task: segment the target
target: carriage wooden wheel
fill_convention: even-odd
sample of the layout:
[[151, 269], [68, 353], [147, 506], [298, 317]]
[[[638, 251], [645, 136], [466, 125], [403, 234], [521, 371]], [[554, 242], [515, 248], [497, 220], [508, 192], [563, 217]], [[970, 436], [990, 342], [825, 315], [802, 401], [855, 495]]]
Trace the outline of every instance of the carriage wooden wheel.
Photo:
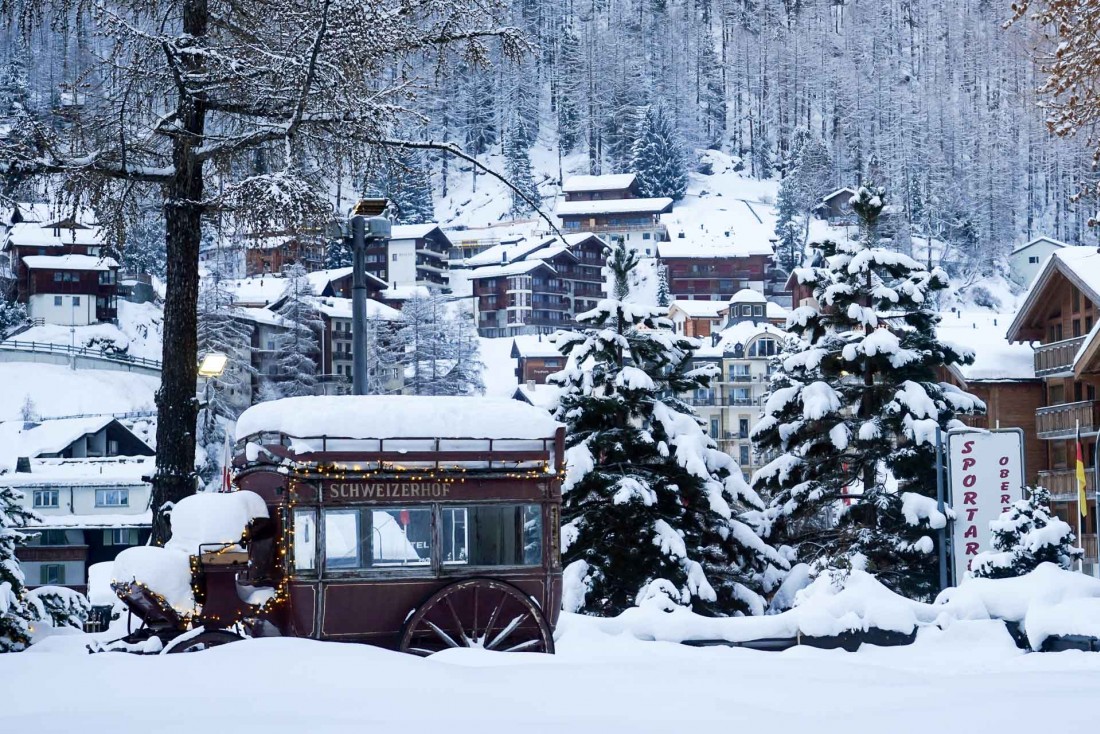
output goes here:
[[528, 596], [510, 584], [487, 578], [474, 578], [451, 583], [432, 595], [414, 611], [404, 625], [400, 647], [401, 651], [426, 656], [445, 649], [467, 647], [509, 652], [555, 652], [551, 629], [538, 605]]

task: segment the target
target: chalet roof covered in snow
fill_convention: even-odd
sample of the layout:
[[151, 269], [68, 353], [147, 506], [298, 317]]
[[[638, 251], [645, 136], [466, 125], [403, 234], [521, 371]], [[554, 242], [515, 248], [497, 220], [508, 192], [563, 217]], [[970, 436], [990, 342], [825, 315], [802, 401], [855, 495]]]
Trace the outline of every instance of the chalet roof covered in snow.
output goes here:
[[850, 197], [855, 195], [856, 191], [849, 187], [842, 187], [824, 196], [820, 201], [821, 204], [825, 204], [837, 197], [842, 195], [846, 195]]
[[80, 209], [75, 212], [70, 208], [43, 202], [16, 202], [12, 208], [6, 210], [4, 216], [4, 223], [12, 223], [17, 209], [21, 222], [29, 223], [50, 224], [65, 221], [72, 221], [84, 225], [96, 225], [96, 217], [90, 209]]
[[606, 246], [605, 242], [591, 232], [565, 234], [561, 237], [537, 237], [532, 239], [522, 238], [518, 242], [502, 243], [491, 247], [466, 259], [464, 263], [467, 267], [475, 267], [505, 264], [525, 259], [550, 259], [566, 251], [572, 252], [572, 248], [591, 239], [596, 239]]
[[252, 323], [257, 324], [277, 327], [290, 328], [291, 322], [268, 308], [264, 307], [238, 307], [233, 309], [233, 315], [239, 319]]
[[233, 294], [235, 303], [241, 306], [263, 306], [273, 302], [281, 296], [286, 286], [286, 280], [281, 276], [270, 274], [246, 277], [241, 279], [223, 281], [223, 285]]
[[1030, 248], [1035, 245], [1041, 243], [1048, 243], [1058, 248], [1070, 247], [1070, 245], [1066, 243], [1047, 236], [1040, 236], [1020, 245], [1013, 249], [1011, 254], [1016, 254]]
[[54, 228], [41, 223], [33, 222], [22, 222], [12, 226], [7, 235], [6, 242], [11, 245], [29, 247], [60, 247], [70, 245], [101, 246], [103, 242], [102, 230], [98, 227], [92, 226], [80, 226], [69, 228]]
[[714, 300], [675, 300], [669, 305], [670, 313], [674, 307], [691, 318], [718, 318], [720, 311], [724, 310], [727, 306], [726, 302]]
[[701, 358], [712, 358], [730, 355], [738, 346], [744, 347], [758, 337], [769, 336], [776, 339], [780, 339], [786, 336], [786, 332], [779, 328], [766, 322], [743, 321], [735, 324], [720, 332], [720, 336], [716, 344], [706, 340], [695, 355]]
[[356, 439], [416, 438], [527, 439], [553, 438], [559, 425], [543, 410], [504, 398], [412, 396], [317, 396], [289, 398], [257, 404], [245, 411], [236, 423], [236, 438], [240, 440], [259, 432], [278, 432], [295, 437], [329, 436]]
[[572, 176], [565, 180], [561, 190], [565, 193], [594, 192], [621, 190], [626, 189], [633, 185], [636, 179], [636, 174], [628, 173], [624, 174], [586, 175]]
[[1084, 295], [1094, 302], [1100, 302], [1100, 250], [1091, 246], [1068, 246], [1053, 252], [1031, 284], [1025, 298], [1007, 332], [1007, 338], [1012, 341], [1029, 341], [1041, 339], [1045, 333], [1045, 313], [1039, 313], [1038, 307], [1051, 289], [1058, 287], [1058, 277], [1064, 277], [1081, 290]]
[[108, 271], [119, 267], [119, 263], [114, 258], [85, 255], [70, 255], [46, 256], [27, 256], [23, 258], [23, 262], [29, 269], [37, 270]]
[[672, 210], [673, 200], [667, 197], [653, 198], [607, 199], [588, 201], [560, 202], [555, 213], [559, 216], [576, 216], [606, 214], [661, 214]]
[[731, 208], [708, 220], [699, 222], [692, 219], [682, 223], [672, 222], [668, 224], [670, 241], [657, 243], [658, 255], [664, 258], [737, 258], [758, 255], [769, 256], [773, 255], [774, 220], [761, 206], [742, 201], [730, 202]]
[[557, 409], [561, 394], [561, 389], [558, 385], [542, 384], [529, 385], [520, 383], [513, 395], [513, 399], [542, 409], [550, 413]]
[[[36, 458], [40, 456], [61, 453], [72, 444], [85, 436], [97, 433], [112, 423], [117, 423], [114, 417], [106, 415], [75, 418], [48, 419], [38, 423], [26, 423], [20, 419], [0, 423], [0, 440], [4, 445], [4, 451], [18, 457]], [[133, 439], [149, 453], [153, 453], [153, 449], [119, 422], [116, 429], [130, 433]], [[5, 468], [0, 463], [0, 472]], [[87, 461], [87, 459], [80, 459], [76, 461]]]
[[[337, 297], [312, 297], [307, 299], [310, 303], [314, 305], [317, 311], [330, 318], [352, 319], [352, 299]], [[399, 320], [402, 312], [372, 299], [366, 299], [367, 318], [391, 321]]]
[[510, 355], [514, 358], [557, 358], [562, 356], [554, 343], [548, 338], [542, 335], [528, 334], [514, 335]]
[[532, 272], [541, 268], [546, 268], [552, 272], [556, 272], [552, 265], [541, 260], [526, 260], [503, 265], [481, 267], [474, 270], [468, 276], [471, 280], [520, 275]]
[[383, 290], [377, 294], [378, 298], [385, 301], [403, 301], [415, 298], [427, 298], [431, 292], [427, 286], [419, 285], [408, 285], [404, 286], [392, 286]]
[[424, 224], [393, 225], [391, 229], [391, 240], [403, 240], [422, 239], [426, 237], [434, 231], [439, 230], [441, 235], [446, 236], [436, 223], [428, 223]]
[[151, 456], [136, 457], [103, 457], [30, 459], [30, 472], [11, 472], [2, 475], [4, 484], [28, 490], [37, 487], [89, 487], [129, 487], [145, 485], [142, 477], [151, 475], [155, 468], [155, 457]]

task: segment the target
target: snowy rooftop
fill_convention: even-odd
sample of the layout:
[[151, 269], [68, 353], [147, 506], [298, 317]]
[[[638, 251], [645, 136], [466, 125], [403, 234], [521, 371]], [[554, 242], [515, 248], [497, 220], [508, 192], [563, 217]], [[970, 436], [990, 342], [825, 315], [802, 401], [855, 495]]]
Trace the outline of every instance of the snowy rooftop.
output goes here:
[[524, 238], [517, 242], [503, 243], [491, 247], [465, 260], [466, 267], [507, 264], [523, 259], [549, 259], [565, 251], [569, 251], [578, 244], [596, 236], [591, 232], [565, 234], [561, 237], [540, 237], [532, 239]]
[[239, 305], [266, 305], [278, 299], [282, 294], [286, 286], [286, 279], [279, 275], [267, 274], [240, 279], [223, 281], [223, 285], [234, 294], [234, 301]]
[[[673, 216], [667, 219], [670, 241], [657, 243], [658, 251], [662, 257], [707, 258], [731, 258], [773, 254], [774, 219], [768, 215], [768, 208], [758, 203], [743, 201], [732, 201], [725, 207], [714, 209], [707, 220], [696, 221], [688, 215], [679, 215], [674, 211]], [[682, 217], [683, 223], [675, 222], [678, 216]]]
[[625, 214], [630, 213], [653, 214], [659, 214], [671, 211], [673, 203], [673, 199], [666, 197], [652, 198], [613, 199], [606, 200], [563, 202], [559, 203], [555, 213], [559, 216], [570, 216], [604, 214]]
[[518, 401], [532, 405], [548, 412], [552, 412], [557, 409], [561, 393], [561, 388], [555, 385], [543, 384], [528, 385], [522, 383], [517, 387], [514, 398]]
[[11, 208], [6, 210], [4, 217], [4, 223], [10, 222], [17, 207], [23, 222], [46, 224], [69, 220], [74, 220], [80, 224], [91, 225], [96, 224], [96, 219], [93, 213], [87, 209], [81, 209], [75, 212], [69, 207], [61, 207], [53, 204], [41, 202], [18, 202]]
[[3, 484], [27, 488], [41, 486], [138, 486], [144, 484], [142, 477], [150, 475], [155, 467], [155, 457], [105, 457], [58, 459], [31, 459], [29, 472], [10, 472], [3, 475]]
[[626, 189], [633, 185], [636, 178], [635, 174], [630, 173], [626, 174], [588, 175], [573, 176], [566, 179], [562, 187], [563, 193], [590, 192], [620, 190]]
[[421, 239], [425, 237], [433, 231], [439, 228], [439, 225], [435, 223], [427, 223], [427, 224], [393, 225], [391, 229], [391, 240]]
[[784, 307], [777, 303], [769, 301], [766, 305], [765, 313], [767, 319], [784, 319], [789, 315], [790, 311]]
[[392, 301], [403, 301], [418, 297], [425, 298], [431, 294], [428, 286], [418, 285], [406, 286], [390, 287], [378, 293], [378, 298], [383, 300]]
[[1060, 261], [1068, 270], [1072, 271], [1085, 286], [1093, 291], [1094, 296], [1100, 296], [1100, 250], [1092, 246], [1069, 246], [1052, 253], [1052, 257]]
[[744, 288], [737, 292], [730, 298], [729, 303], [746, 304], [766, 303], [767, 300], [761, 292], [748, 288]]
[[114, 420], [111, 415], [49, 420], [26, 427], [23, 421], [7, 421], [0, 424], [0, 432], [7, 449], [15, 452], [17, 456], [34, 458], [44, 454], [58, 453], [83, 436], [96, 433]]
[[310, 272], [307, 277], [315, 292], [319, 294], [333, 281], [352, 275], [353, 267], [347, 267]]
[[961, 348], [975, 351], [975, 362], [971, 365], [961, 365], [956, 368], [968, 380], [1009, 380], [1035, 378], [1033, 351], [1027, 344], [1014, 344], [1007, 341], [1006, 332], [1012, 321], [1012, 314], [999, 314], [987, 311], [965, 311], [957, 313], [944, 312], [937, 333], [941, 339]]
[[504, 265], [488, 266], [480, 267], [472, 271], [468, 277], [472, 280], [518, 275], [528, 273], [540, 268], [544, 267], [556, 272], [550, 264], [538, 259], [515, 262]]
[[512, 337], [512, 355], [527, 358], [556, 358], [562, 356], [554, 343], [546, 336], [531, 334], [523, 334]]
[[68, 270], [91, 271], [106, 271], [119, 267], [118, 262], [112, 258], [70, 254], [57, 256], [27, 256], [23, 258], [24, 264], [30, 269]]
[[1069, 246], [1052, 252], [1031, 284], [1021, 305], [1008, 331], [1008, 335], [1015, 341], [1039, 339], [1046, 327], [1042, 321], [1046, 315], [1035, 308], [1044, 293], [1051, 287], [1052, 279], [1057, 273], [1075, 283], [1093, 302], [1100, 302], [1100, 250], [1091, 246]]
[[[330, 318], [352, 319], [352, 299], [336, 297], [314, 297], [308, 299], [316, 308], [319, 312]], [[366, 299], [367, 318], [394, 321], [399, 320], [402, 312], [371, 299]]]
[[718, 318], [719, 312], [725, 309], [727, 305], [727, 302], [712, 300], [676, 300], [671, 303], [669, 308], [675, 307], [691, 318]]
[[540, 409], [508, 399], [473, 397], [381, 396], [318, 396], [291, 398], [261, 403], [246, 410], [236, 423], [236, 436], [238, 440], [260, 432], [277, 432], [296, 437], [335, 436], [354, 439], [414, 438], [541, 439], [554, 437], [559, 424]]
[[7, 240], [12, 244], [22, 246], [49, 247], [58, 247], [66, 245], [103, 245], [102, 229], [93, 226], [72, 228], [55, 229], [36, 222], [22, 222], [12, 226], [8, 233]]
[[1059, 248], [1070, 247], [1067, 243], [1063, 242], [1047, 236], [1040, 236], [1020, 245], [1013, 249], [1011, 254], [1015, 254], [1027, 249], [1036, 244], [1043, 242], [1049, 243]]
[[263, 307], [238, 307], [233, 309], [233, 315], [240, 319], [256, 324], [260, 324], [279, 327], [290, 327], [290, 322], [270, 309]]

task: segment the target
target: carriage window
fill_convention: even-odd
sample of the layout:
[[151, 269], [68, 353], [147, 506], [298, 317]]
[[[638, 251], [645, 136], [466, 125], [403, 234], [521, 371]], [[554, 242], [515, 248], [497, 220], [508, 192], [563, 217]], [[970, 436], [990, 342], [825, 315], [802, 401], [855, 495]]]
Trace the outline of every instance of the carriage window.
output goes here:
[[364, 555], [362, 551], [366, 534], [360, 532], [360, 511], [356, 509], [342, 509], [338, 510], [326, 510], [324, 515], [325, 547], [325, 567], [329, 569], [352, 569], [364, 567]]
[[371, 536], [372, 566], [396, 566], [427, 565], [431, 563], [431, 510], [426, 508], [418, 509], [400, 509], [371, 510], [372, 521]]
[[541, 511], [539, 505], [509, 506], [488, 505], [456, 508], [446, 507], [442, 509], [443, 563], [483, 566], [510, 565], [540, 565], [542, 558], [542, 534]]
[[294, 566], [296, 571], [313, 571], [316, 567], [316, 510], [298, 510], [294, 511]]

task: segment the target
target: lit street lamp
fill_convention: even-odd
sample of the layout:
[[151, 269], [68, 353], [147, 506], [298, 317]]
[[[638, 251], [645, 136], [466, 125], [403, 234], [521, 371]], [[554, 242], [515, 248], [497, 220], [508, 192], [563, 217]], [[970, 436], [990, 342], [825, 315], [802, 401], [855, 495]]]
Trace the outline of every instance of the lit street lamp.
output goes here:
[[228, 356], [220, 352], [210, 352], [202, 356], [198, 369], [198, 375], [205, 379], [205, 401], [202, 407], [206, 414], [205, 427], [208, 436], [211, 431], [213, 418], [209, 407], [211, 400], [211, 378], [219, 378], [224, 372], [228, 362]]

